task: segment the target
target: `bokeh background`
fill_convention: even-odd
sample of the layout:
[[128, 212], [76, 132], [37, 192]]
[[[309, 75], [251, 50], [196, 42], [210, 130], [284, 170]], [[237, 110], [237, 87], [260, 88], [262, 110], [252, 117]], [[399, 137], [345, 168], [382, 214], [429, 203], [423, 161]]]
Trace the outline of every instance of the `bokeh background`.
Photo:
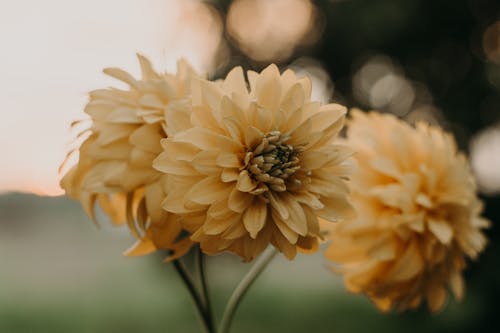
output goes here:
[[[161, 263], [161, 254], [140, 258], [125, 258], [120, 254], [134, 241], [127, 230], [113, 227], [104, 220], [99, 231], [90, 222], [78, 204], [60, 195], [57, 168], [71, 143], [70, 121], [85, 117], [82, 111], [88, 90], [116, 84], [99, 73], [105, 67], [116, 65], [138, 75], [135, 52], [148, 56], [159, 70], [174, 70], [177, 58], [186, 57], [198, 70], [207, 72], [213, 79], [223, 77], [233, 65], [258, 70], [273, 62], [312, 77], [315, 99], [392, 113], [411, 122], [425, 120], [454, 133], [461, 149], [468, 153], [486, 206], [485, 215], [495, 223], [487, 233], [491, 242], [485, 252], [466, 270], [467, 296], [460, 305], [451, 299], [445, 311], [433, 316], [423, 309], [402, 314], [380, 314], [365, 297], [347, 294], [340, 279], [329, 272], [320, 254], [298, 257], [293, 263], [278, 257], [258, 280], [237, 313], [233, 332], [500, 332], [500, 235], [497, 225], [500, 218], [500, 3], [496, 0], [331, 0], [242, 0], [228, 1], [164, 0], [0, 1], [0, 153], [0, 332], [196, 332], [199, 328], [187, 293], [170, 267]], [[208, 270], [218, 311], [248, 267], [232, 256], [211, 257]]]

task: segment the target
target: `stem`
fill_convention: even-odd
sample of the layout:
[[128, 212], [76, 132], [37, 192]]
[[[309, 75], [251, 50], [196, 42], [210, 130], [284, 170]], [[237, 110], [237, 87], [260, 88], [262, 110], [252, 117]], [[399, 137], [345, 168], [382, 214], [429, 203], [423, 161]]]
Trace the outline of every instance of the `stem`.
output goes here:
[[211, 306], [210, 296], [205, 271], [206, 271], [205, 266], [205, 256], [199, 247], [198, 247], [196, 255], [197, 267], [201, 283], [202, 291], [202, 296], [204, 300], [204, 304], [205, 312], [209, 321], [207, 323], [211, 332], [216, 332], [214, 325], [213, 318], [213, 314]]
[[235, 313], [243, 297], [256, 279], [269, 263], [277, 253], [276, 249], [272, 248], [267, 250], [257, 261], [247, 273], [241, 281], [233, 292], [226, 306], [221, 322], [220, 333], [228, 333], [230, 328], [231, 323]]
[[182, 262], [178, 260], [174, 260], [173, 265], [175, 269], [183, 281], [187, 288], [194, 302], [199, 315], [202, 319], [203, 324], [204, 328], [207, 333], [215, 333], [212, 326], [210, 324], [212, 321], [209, 315], [207, 314], [203, 305], [203, 302], [199, 295], [193, 282]]

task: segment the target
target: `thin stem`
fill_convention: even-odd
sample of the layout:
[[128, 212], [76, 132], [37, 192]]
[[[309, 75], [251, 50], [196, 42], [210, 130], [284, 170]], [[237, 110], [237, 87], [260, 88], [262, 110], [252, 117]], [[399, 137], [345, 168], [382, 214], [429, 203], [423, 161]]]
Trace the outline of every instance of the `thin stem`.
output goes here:
[[243, 297], [256, 279], [269, 263], [277, 253], [276, 249], [272, 248], [267, 250], [257, 261], [247, 273], [241, 281], [233, 292], [226, 306], [221, 323], [219, 333], [228, 333], [230, 328], [231, 323], [235, 313]]
[[202, 295], [204, 302], [205, 312], [209, 320], [208, 324], [210, 329], [214, 332], [216, 331], [214, 326], [213, 315], [211, 304], [209, 289], [208, 287], [206, 273], [205, 256], [199, 247], [198, 247], [196, 255], [197, 269], [200, 279], [202, 290]]
[[215, 333], [215, 332], [209, 323], [212, 321], [207, 314], [204, 307], [203, 302], [192, 280], [183, 264], [178, 260], [174, 260], [173, 265], [175, 269], [183, 281], [187, 288], [195, 304], [197, 310], [202, 320], [204, 328], [207, 333]]

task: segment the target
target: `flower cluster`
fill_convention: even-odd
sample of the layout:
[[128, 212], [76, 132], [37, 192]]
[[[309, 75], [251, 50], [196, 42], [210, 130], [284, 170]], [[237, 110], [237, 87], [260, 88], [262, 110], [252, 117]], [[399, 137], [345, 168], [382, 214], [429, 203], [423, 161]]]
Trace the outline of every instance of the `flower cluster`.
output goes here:
[[[177, 75], [160, 75], [154, 72], [146, 58], [140, 57], [143, 79], [137, 80], [119, 69], [106, 69], [106, 73], [127, 83], [130, 90], [106, 89], [92, 92], [86, 110], [92, 121], [90, 135], [81, 146], [79, 163], [60, 182], [68, 195], [81, 201], [92, 217], [95, 200], [117, 223], [126, 220], [139, 241], [129, 254], [144, 254], [159, 249], [170, 249], [182, 256], [195, 241], [205, 253], [216, 254], [226, 250], [237, 254], [246, 261], [252, 260], [271, 243], [291, 260], [298, 251], [311, 252], [317, 250], [321, 236], [318, 218], [333, 220], [351, 216], [353, 212], [347, 198], [350, 150], [334, 142], [344, 123], [346, 108], [336, 104], [321, 105], [311, 100], [311, 81], [307, 78], [299, 78], [290, 70], [280, 74], [276, 66], [271, 65], [261, 73], [247, 72], [249, 86], [240, 67], [233, 69], [223, 81], [211, 82], [196, 75], [186, 63], [180, 62]], [[180, 239], [181, 234], [190, 236]]]
[[466, 264], [465, 257], [476, 258], [487, 242], [481, 230], [490, 223], [481, 217], [482, 206], [476, 195], [475, 184], [464, 155], [458, 152], [453, 138], [439, 129], [420, 123], [414, 128], [393, 116], [354, 111], [348, 127], [347, 142], [356, 152], [357, 169], [351, 177], [352, 200], [357, 213], [356, 219], [342, 221], [331, 228], [329, 237], [332, 241], [326, 252], [326, 257], [340, 265], [333, 268], [342, 274], [348, 291], [366, 293], [381, 310], [415, 308], [425, 299], [432, 312], [442, 309], [447, 297], [448, 287], [459, 300], [464, 294], [464, 285], [461, 274]]
[[172, 260], [183, 256], [195, 243], [206, 254], [212, 255], [228, 251], [250, 262], [270, 245], [292, 260], [298, 252], [316, 252], [322, 239], [330, 241], [325, 257], [334, 262], [332, 269], [342, 274], [348, 291], [367, 294], [381, 310], [415, 308], [425, 300], [432, 311], [440, 311], [446, 300], [448, 287], [458, 299], [465, 293], [462, 275], [468, 257], [474, 259], [485, 246], [486, 239], [482, 232], [490, 222], [480, 217], [482, 206], [465, 156], [458, 152], [453, 138], [439, 129], [420, 123], [415, 128], [392, 116], [352, 111], [345, 140], [338, 137], [345, 123], [346, 108], [337, 104], [324, 105], [311, 99], [311, 81], [306, 77], [297, 77], [291, 69], [281, 73], [274, 64], [259, 73], [236, 67], [222, 80], [210, 81], [199, 75], [184, 61], [179, 62], [176, 74], [156, 73], [147, 59], [139, 55], [143, 78], [137, 79], [119, 69], [106, 69], [105, 73], [126, 83], [129, 90], [111, 88], [93, 91], [85, 110], [92, 124], [84, 133], [86, 137], [79, 149], [79, 161], [60, 181], [69, 196], [80, 201], [93, 220], [95, 203], [117, 224], [126, 223], [138, 241], [126, 254], [141, 255], [161, 249], [170, 250]]
[[289, 258], [294, 258], [297, 250], [312, 251], [317, 249], [320, 236], [318, 216], [331, 221], [352, 215], [352, 209], [347, 200], [347, 187], [344, 182], [350, 170], [346, 160], [351, 153], [349, 149], [334, 142], [344, 123], [345, 108], [337, 104], [322, 105], [310, 101], [311, 86], [309, 79], [298, 79], [292, 71], [286, 71], [281, 76], [276, 66], [271, 65], [261, 73], [248, 72], [250, 88], [247, 88], [242, 69], [238, 67], [232, 70], [221, 85], [203, 80], [196, 82], [198, 93], [192, 96], [192, 110], [172, 110], [167, 126], [168, 138], [162, 141], [163, 153], [154, 161], [154, 167], [167, 175], [172, 183], [163, 206], [168, 212], [182, 216], [183, 226], [192, 234], [191, 239], [199, 243], [204, 252], [214, 254], [224, 250], [232, 251], [248, 261], [252, 260], [271, 243]]
[[190, 82], [197, 73], [184, 61], [179, 61], [177, 75], [161, 74], [154, 71], [149, 61], [142, 56], [138, 56], [141, 67], [142, 78], [137, 80], [127, 73], [117, 68], [104, 69], [105, 73], [127, 84], [130, 89], [124, 90], [112, 88], [92, 91], [85, 111], [90, 117], [92, 126], [85, 131], [88, 136], [79, 148], [79, 162], [61, 179], [61, 185], [69, 196], [80, 201], [89, 215], [95, 220], [94, 207], [97, 200], [103, 211], [117, 224], [127, 223], [131, 231], [138, 239], [137, 244], [127, 252], [131, 255], [147, 254], [158, 249], [170, 249], [178, 256], [186, 253], [192, 242], [188, 239], [179, 239], [182, 229], [178, 217], [162, 209], [162, 202], [165, 197], [164, 186], [168, 178], [152, 167], [153, 161], [161, 151], [160, 140], [166, 137], [165, 128], [165, 113], [172, 109], [181, 108], [190, 103]]

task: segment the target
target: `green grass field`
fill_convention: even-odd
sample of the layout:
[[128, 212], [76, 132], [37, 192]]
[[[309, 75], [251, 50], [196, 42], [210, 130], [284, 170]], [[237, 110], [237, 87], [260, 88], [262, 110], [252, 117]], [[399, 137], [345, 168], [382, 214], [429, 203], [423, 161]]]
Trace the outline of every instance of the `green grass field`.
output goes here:
[[[170, 266], [162, 263], [160, 255], [126, 259], [121, 253], [134, 241], [126, 229], [113, 227], [104, 220], [100, 229], [93, 226], [77, 203], [64, 198], [43, 198], [29, 195], [9, 194], [0, 197], [0, 332], [12, 333], [31, 332], [122, 332], [201, 332], [195, 313], [187, 292]], [[332, 332], [343, 333], [377, 331], [386, 332], [453, 332], [471, 325], [482, 310], [480, 300], [471, 292], [462, 305], [452, 304], [441, 314], [433, 316], [422, 310], [405, 314], [381, 314], [364, 297], [347, 294], [344, 290], [340, 279], [327, 270], [320, 253], [310, 256], [301, 255], [293, 262], [277, 257], [252, 288], [239, 309], [234, 322], [233, 332]], [[249, 266], [233, 256], [222, 255], [208, 259], [208, 273], [219, 318], [225, 300]]]

